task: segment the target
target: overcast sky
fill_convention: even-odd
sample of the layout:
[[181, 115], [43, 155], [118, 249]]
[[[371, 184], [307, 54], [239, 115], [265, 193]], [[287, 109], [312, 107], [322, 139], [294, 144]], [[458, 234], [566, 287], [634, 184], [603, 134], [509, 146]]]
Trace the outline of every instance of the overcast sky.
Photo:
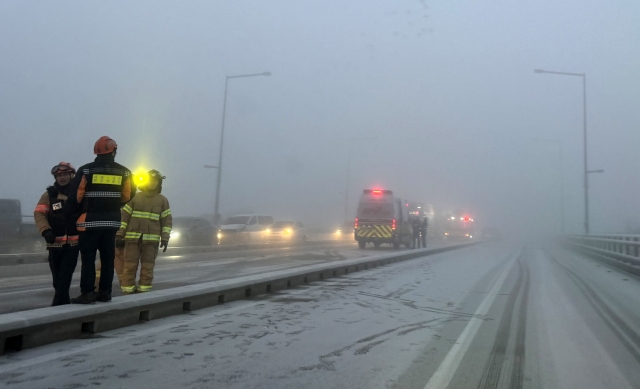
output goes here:
[[[229, 86], [221, 206], [222, 214], [251, 211], [298, 219], [309, 224], [342, 223], [350, 142], [351, 146], [350, 214], [353, 218], [360, 190], [374, 186], [388, 188], [410, 200], [432, 203], [437, 210], [467, 209], [485, 224], [511, 229], [558, 232], [561, 177], [564, 181], [567, 230], [579, 233], [583, 222], [582, 155], [582, 89], [581, 78], [534, 74], [533, 68], [587, 73], [589, 167], [606, 171], [591, 177], [592, 231], [621, 231], [640, 217], [639, 175], [640, 147], [640, 1], [537, 0], [533, 1], [306, 0], [270, 1], [28, 1], [0, 0], [0, 113], [2, 181], [0, 197], [19, 198], [27, 215], [52, 179], [48, 170], [62, 159], [79, 166], [92, 160], [93, 142], [105, 134], [119, 143], [117, 160], [133, 170], [157, 168], [167, 176], [164, 188], [175, 216], [212, 213], [216, 171], [203, 169], [203, 164], [217, 164], [225, 76], [270, 71], [272, 76], [230, 80]], [[564, 155], [560, 164], [559, 143]]]

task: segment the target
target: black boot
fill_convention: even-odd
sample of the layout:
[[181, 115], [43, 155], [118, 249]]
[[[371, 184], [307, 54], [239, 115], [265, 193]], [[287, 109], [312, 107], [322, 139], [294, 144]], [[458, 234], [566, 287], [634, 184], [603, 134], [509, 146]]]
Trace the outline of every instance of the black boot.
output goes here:
[[111, 296], [111, 292], [107, 291], [99, 291], [96, 298], [96, 301], [101, 302], [110, 302], [112, 298]]
[[71, 303], [74, 304], [94, 304], [96, 300], [96, 295], [93, 291], [88, 293], [82, 294], [80, 296], [71, 299]]

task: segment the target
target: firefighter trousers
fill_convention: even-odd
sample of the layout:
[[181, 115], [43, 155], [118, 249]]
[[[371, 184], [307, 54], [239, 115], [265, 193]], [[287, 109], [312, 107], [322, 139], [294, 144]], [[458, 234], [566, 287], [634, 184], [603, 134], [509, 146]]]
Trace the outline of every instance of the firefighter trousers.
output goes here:
[[[152, 290], [153, 272], [158, 251], [158, 242], [143, 242], [141, 237], [139, 241], [127, 241], [125, 245], [124, 254], [124, 265], [121, 278], [121, 288], [124, 293], [131, 293], [135, 291], [146, 292]], [[140, 265], [140, 275], [137, 290], [136, 287], [136, 275], [139, 263]]]
[[[124, 265], [124, 248], [120, 248], [116, 247], [115, 249], [114, 270], [120, 284], [121, 282], [121, 276], [123, 271]], [[99, 262], [96, 266], [96, 275], [95, 288], [98, 289], [100, 280], [101, 265]]]
[[49, 249], [48, 260], [53, 280], [54, 296], [51, 306], [70, 304], [70, 298], [69, 291], [72, 280], [72, 277], [78, 261], [79, 249], [77, 246], [64, 245], [62, 248], [53, 248]]
[[91, 293], [95, 291], [96, 272], [96, 263], [97, 252], [100, 251], [100, 275], [99, 290], [103, 292], [107, 292], [111, 293], [112, 287], [114, 268], [115, 246], [115, 235], [118, 230], [112, 229], [104, 229], [102, 230], [90, 230], [80, 233], [79, 241], [79, 245], [82, 261], [80, 286], [82, 294]]

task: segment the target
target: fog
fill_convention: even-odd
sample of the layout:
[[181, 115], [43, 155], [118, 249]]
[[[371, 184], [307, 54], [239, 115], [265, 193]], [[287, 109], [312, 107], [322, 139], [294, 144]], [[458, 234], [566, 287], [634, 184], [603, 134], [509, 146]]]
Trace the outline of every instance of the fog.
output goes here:
[[0, 198], [19, 198], [27, 215], [52, 180], [50, 168], [63, 159], [77, 167], [93, 160], [93, 142], [106, 134], [119, 144], [117, 161], [134, 170], [156, 168], [166, 175], [164, 190], [174, 215], [212, 214], [216, 172], [202, 165], [217, 165], [225, 76], [269, 72], [273, 75], [229, 80], [220, 207], [222, 215], [253, 211], [296, 220], [315, 226], [329, 226], [343, 222], [347, 171], [350, 159], [349, 219], [354, 217], [359, 194], [364, 188], [385, 187], [410, 200], [433, 204], [435, 209], [469, 209], [482, 226], [496, 226], [507, 232], [533, 235], [559, 233], [563, 182], [566, 232], [581, 233], [583, 222], [582, 78], [533, 73], [534, 68], [587, 74], [587, 91], [589, 168], [606, 170], [590, 176], [591, 232], [629, 232], [640, 227], [639, 167], [640, 121], [640, 51], [640, 3], [633, 1], [394, 1], [113, 1], [105, 2], [0, 0], [0, 112], [2, 180]]

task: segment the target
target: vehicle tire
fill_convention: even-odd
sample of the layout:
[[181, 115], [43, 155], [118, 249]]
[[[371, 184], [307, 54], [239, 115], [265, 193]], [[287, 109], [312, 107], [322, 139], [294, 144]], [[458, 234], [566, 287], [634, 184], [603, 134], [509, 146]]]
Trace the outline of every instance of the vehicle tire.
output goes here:
[[366, 245], [366, 242], [363, 240], [359, 240], [358, 243], [360, 249], [364, 249]]
[[395, 249], [399, 249], [400, 247], [400, 242], [396, 241], [394, 241], [393, 244], [393, 248]]

